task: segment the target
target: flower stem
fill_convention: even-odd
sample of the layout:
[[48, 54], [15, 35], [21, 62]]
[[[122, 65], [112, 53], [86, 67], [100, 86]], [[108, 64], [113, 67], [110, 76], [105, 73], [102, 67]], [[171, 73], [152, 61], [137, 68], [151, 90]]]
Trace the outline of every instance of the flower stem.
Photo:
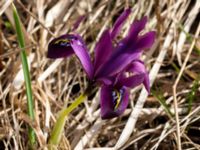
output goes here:
[[68, 108], [62, 108], [64, 109], [60, 111], [56, 122], [52, 131], [51, 134], [49, 142], [50, 148], [51, 150], [53, 147], [57, 147], [57, 146], [59, 143], [61, 139], [62, 134], [64, 129], [64, 127], [68, 114], [71, 112], [80, 104], [85, 100], [87, 96], [86, 94], [84, 94], [80, 95]]

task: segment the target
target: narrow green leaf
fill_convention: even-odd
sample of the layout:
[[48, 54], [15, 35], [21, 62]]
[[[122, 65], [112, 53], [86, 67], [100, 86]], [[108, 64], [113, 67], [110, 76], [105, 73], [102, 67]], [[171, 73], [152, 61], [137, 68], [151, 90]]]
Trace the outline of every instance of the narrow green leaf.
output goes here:
[[60, 142], [62, 134], [63, 134], [64, 127], [68, 114], [71, 112], [80, 104], [85, 100], [87, 96], [84, 94], [80, 95], [68, 108], [65, 108], [59, 112], [57, 120], [51, 133], [51, 136], [49, 140], [50, 149], [53, 149], [53, 147], [57, 147]]
[[188, 108], [188, 112], [190, 112], [192, 107], [193, 102], [196, 96], [195, 96], [197, 91], [199, 87], [199, 83], [200, 77], [199, 77], [193, 82], [191, 91], [189, 92], [187, 96]]
[[[32, 90], [30, 76], [29, 68], [28, 66], [26, 53], [24, 49], [25, 45], [23, 33], [21, 27], [21, 23], [20, 19], [18, 15], [18, 13], [14, 5], [15, 4], [12, 4], [13, 10], [13, 16], [15, 23], [15, 27], [17, 35], [18, 42], [21, 49], [20, 55], [22, 63], [23, 72], [25, 81], [26, 88], [27, 100], [28, 110], [28, 114], [33, 121], [34, 119], [34, 107], [32, 95]], [[34, 131], [30, 126], [29, 131], [29, 136], [30, 144], [33, 146], [36, 141], [35, 140], [35, 135]]]
[[166, 101], [163, 95], [159, 94], [157, 94], [159, 93], [153, 90], [151, 90], [153, 96], [157, 98], [159, 102], [163, 107], [165, 111], [168, 115], [169, 117], [173, 117], [174, 115], [170, 110], [170, 109], [166, 103]]
[[175, 70], [177, 74], [178, 72], [179, 74], [180, 70], [176, 64], [174, 63], [172, 63], [172, 66]]

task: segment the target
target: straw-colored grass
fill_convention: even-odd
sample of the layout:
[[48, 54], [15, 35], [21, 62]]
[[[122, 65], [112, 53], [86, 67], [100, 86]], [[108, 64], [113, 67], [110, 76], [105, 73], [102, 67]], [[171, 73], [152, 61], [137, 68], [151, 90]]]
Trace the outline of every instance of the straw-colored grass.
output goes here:
[[[144, 53], [142, 58], [145, 62], [149, 72], [153, 94], [148, 95], [145, 90], [141, 86], [131, 91], [130, 103], [128, 108], [121, 117], [108, 120], [101, 120], [100, 116], [99, 101], [99, 92], [96, 93], [92, 100], [87, 100], [70, 114], [66, 123], [61, 142], [58, 149], [74, 150], [89, 149], [110, 149], [115, 150], [132, 149], [137, 150], [174, 149], [200, 149], [200, 103], [199, 99], [200, 93], [200, 37], [200, 0], [165, 0], [161, 1], [157, 0], [151, 1], [142, 0], [138, 1], [118, 0], [114, 1], [102, 0], [77, 0], [71, 1], [61, 0], [57, 1], [53, 0], [48, 0], [22, 1], [18, 0], [14, 1], [16, 7], [22, 21], [22, 27], [25, 37], [26, 48], [31, 76], [34, 103], [35, 107], [35, 122], [31, 121], [27, 114], [27, 100], [20, 57], [19, 53], [21, 50], [17, 44], [17, 37], [13, 28], [14, 23], [11, 4], [14, 0], [2, 0], [0, 3], [0, 63], [0, 149], [7, 149], [24, 150], [28, 149], [28, 126], [33, 127], [37, 138], [37, 149], [47, 149], [47, 143], [50, 136], [50, 132], [56, 120], [56, 115], [64, 106], [66, 107], [86, 89], [87, 82], [87, 78], [79, 63], [75, 57], [66, 59], [51, 60], [46, 57], [48, 43], [51, 39], [64, 33], [68, 33], [79, 16], [86, 15], [86, 20], [82, 22], [77, 31], [82, 35], [88, 46], [92, 55], [96, 41], [97, 41], [104, 30], [112, 25], [117, 16], [127, 7], [131, 7], [133, 12], [124, 26], [123, 31], [119, 36], [125, 36], [132, 21], [145, 15], [148, 16], [149, 20], [145, 31], [155, 30], [157, 33], [156, 41], [151, 49]], [[162, 97], [162, 100], [165, 100], [165, 104], [160, 103], [158, 97]], [[174, 115], [169, 115], [169, 111]]]

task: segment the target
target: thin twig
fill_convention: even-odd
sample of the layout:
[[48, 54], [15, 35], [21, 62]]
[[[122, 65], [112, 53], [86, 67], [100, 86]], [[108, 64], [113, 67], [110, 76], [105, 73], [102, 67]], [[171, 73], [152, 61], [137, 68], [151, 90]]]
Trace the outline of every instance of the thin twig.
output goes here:
[[51, 30], [45, 26], [36, 16], [32, 13], [22, 4], [20, 0], [17, 0], [17, 1], [24, 10], [38, 22], [43, 28], [47, 30], [49, 34], [53, 37], [56, 37], [53, 32], [49, 31]]
[[[187, 63], [190, 57], [192, 51], [195, 45], [196, 40], [194, 39], [189, 50], [187, 54], [184, 62], [178, 75], [178, 77], [177, 77], [173, 86], [173, 91], [174, 103], [175, 115], [176, 121], [176, 125], [177, 141], [177, 146], [178, 150], [179, 150], [183, 149], [181, 147], [181, 140], [180, 127], [179, 120], [178, 109], [178, 105], [176, 96], [177, 86], [183, 73]], [[200, 30], [200, 23], [196, 32], [195, 36], [196, 38], [199, 34]]]
[[[36, 44], [32, 44], [28, 46], [26, 46], [23, 48], [15, 48], [9, 49], [7, 53], [0, 55], [0, 59], [7, 58], [5, 57], [10, 57], [10, 56], [15, 54], [15, 56], [17, 52], [18, 53], [25, 49], [27, 49], [32, 48], [36, 46]], [[13, 51], [13, 49], [14, 49], [14, 50]]]

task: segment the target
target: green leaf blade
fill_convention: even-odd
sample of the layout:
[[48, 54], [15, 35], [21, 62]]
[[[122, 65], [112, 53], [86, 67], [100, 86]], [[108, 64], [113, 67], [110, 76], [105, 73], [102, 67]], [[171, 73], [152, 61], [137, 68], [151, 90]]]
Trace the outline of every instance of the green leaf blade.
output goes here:
[[[13, 17], [14, 19], [16, 32], [19, 45], [19, 46], [22, 50], [21, 49], [20, 55], [22, 63], [22, 67], [24, 76], [26, 89], [27, 99], [28, 110], [28, 114], [33, 121], [35, 117], [34, 114], [34, 107], [32, 93], [32, 89], [30, 75], [27, 59], [26, 53], [24, 49], [25, 45], [25, 43], [23, 33], [21, 27], [21, 22], [18, 13], [14, 4], [12, 4], [13, 10]], [[31, 127], [29, 129], [29, 133], [28, 133], [31, 146], [33, 146], [35, 144], [36, 140], [34, 131]]]

